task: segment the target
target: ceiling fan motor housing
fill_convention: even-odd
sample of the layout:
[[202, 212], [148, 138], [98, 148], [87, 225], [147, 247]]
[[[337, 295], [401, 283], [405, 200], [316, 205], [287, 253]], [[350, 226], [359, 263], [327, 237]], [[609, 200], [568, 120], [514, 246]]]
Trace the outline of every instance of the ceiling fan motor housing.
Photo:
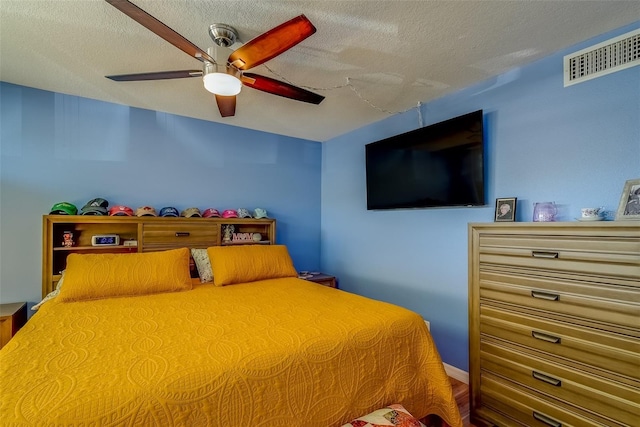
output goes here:
[[217, 23], [209, 26], [209, 34], [212, 39], [216, 45], [224, 47], [228, 47], [232, 45], [236, 42], [238, 38], [238, 34], [234, 27], [225, 24]]

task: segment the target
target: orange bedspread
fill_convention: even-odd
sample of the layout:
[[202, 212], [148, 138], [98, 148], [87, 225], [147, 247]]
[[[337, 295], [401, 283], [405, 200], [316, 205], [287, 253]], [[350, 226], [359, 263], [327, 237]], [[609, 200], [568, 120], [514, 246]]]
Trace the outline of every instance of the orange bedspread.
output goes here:
[[454, 427], [462, 424], [440, 357], [421, 318], [413, 312], [391, 305], [293, 278], [286, 278], [225, 286], [199, 285], [190, 291], [136, 297], [65, 303], [53, 301], [46, 303], [0, 353], [0, 425], [68, 425], [249, 426], [339, 426], [362, 414], [392, 403], [402, 403], [416, 418], [436, 413]]

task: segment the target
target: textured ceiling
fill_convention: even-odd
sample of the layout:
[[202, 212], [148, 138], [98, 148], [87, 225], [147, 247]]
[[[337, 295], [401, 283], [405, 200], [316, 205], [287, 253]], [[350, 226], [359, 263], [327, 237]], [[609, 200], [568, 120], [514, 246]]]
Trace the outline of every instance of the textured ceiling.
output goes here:
[[592, 37], [640, 19], [640, 1], [601, 1], [350, 1], [132, 0], [139, 6], [204, 50], [213, 45], [208, 33], [209, 24], [224, 23], [237, 28], [242, 43], [300, 14], [305, 14], [317, 28], [316, 33], [295, 47], [250, 71], [307, 88], [327, 97], [320, 105], [301, 103], [245, 87], [238, 96], [236, 116], [221, 119], [212, 94], [205, 91], [200, 78], [139, 82], [112, 82], [105, 75], [201, 68], [201, 63], [168, 43], [102, 0], [0, 0], [0, 80], [7, 82], [52, 91], [165, 112], [311, 140], [324, 141], [470, 85]]

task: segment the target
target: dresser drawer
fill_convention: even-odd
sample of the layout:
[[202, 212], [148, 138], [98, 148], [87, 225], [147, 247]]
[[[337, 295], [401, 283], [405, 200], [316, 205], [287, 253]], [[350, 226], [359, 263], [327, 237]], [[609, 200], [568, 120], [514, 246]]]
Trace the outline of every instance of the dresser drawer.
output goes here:
[[185, 222], [177, 223], [171, 223], [143, 224], [142, 233], [142, 249], [144, 252], [151, 251], [155, 251], [174, 248], [178, 245], [191, 248], [205, 248], [210, 246], [219, 245], [219, 225], [194, 221], [189, 222], [185, 220]]
[[599, 277], [608, 276], [632, 279], [636, 285], [640, 287], [640, 232], [634, 236], [618, 237], [539, 236], [519, 235], [497, 235], [483, 236], [479, 248], [480, 269], [483, 264], [490, 265], [504, 265], [514, 267], [530, 268], [538, 270], [573, 272], [581, 274], [592, 274]]
[[481, 303], [480, 314], [480, 333], [529, 347], [546, 353], [556, 362], [572, 366], [577, 362], [583, 364], [580, 369], [594, 368], [601, 376], [607, 376], [607, 370], [628, 378], [632, 382], [640, 382], [640, 339], [577, 326], [567, 322], [560, 322], [539, 317], [486, 306]]
[[[599, 277], [605, 281], [609, 278], [624, 278], [632, 280], [636, 287], [640, 287], [640, 263], [637, 256], [627, 255], [617, 257], [613, 260], [606, 261], [606, 257], [596, 257], [594, 253], [587, 254], [583, 253], [556, 251], [543, 252], [523, 249], [508, 254], [500, 253], [481, 253], [479, 257], [481, 268], [484, 264], [489, 265], [493, 264], [532, 269], [536, 270], [540, 274], [551, 274], [556, 271], [561, 272], [576, 273], [580, 275], [591, 275]], [[576, 255], [583, 255], [582, 259]]]
[[528, 308], [588, 319], [585, 323], [591, 324], [597, 321], [599, 328], [608, 329], [607, 325], [617, 325], [623, 328], [609, 328], [613, 331], [628, 334], [640, 338], [640, 293], [630, 286], [615, 285], [556, 278], [528, 276], [516, 271], [480, 271], [480, 298], [515, 305], [513, 306]]
[[480, 252], [491, 250], [501, 250], [505, 253], [509, 253], [513, 250], [562, 251], [578, 252], [587, 254], [591, 253], [595, 257], [601, 257], [607, 254], [620, 254], [637, 255], [640, 250], [640, 232], [636, 230], [627, 232], [612, 232], [608, 235], [582, 235], [542, 233], [538, 234], [484, 234], [480, 243]]
[[530, 391], [502, 378], [485, 373], [481, 373], [481, 387], [483, 405], [514, 420], [510, 425], [563, 427], [618, 426], [624, 425], [599, 416], [586, 413], [578, 408], [558, 402], [552, 402]]
[[587, 412], [591, 411], [621, 423], [631, 425], [635, 423], [640, 415], [640, 389], [623, 385], [594, 375], [588, 375], [583, 372], [550, 362], [544, 359], [518, 351], [515, 347], [504, 346], [497, 342], [486, 340], [481, 342], [481, 371], [490, 372], [503, 377], [555, 399], [559, 399], [574, 405], [584, 407]]

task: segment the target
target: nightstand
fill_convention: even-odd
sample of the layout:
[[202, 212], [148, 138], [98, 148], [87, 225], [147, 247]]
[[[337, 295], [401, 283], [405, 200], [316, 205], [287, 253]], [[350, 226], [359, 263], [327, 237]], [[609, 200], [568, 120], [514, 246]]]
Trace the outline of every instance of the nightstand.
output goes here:
[[337, 280], [335, 276], [333, 276], [321, 273], [308, 273], [304, 275], [306, 280], [310, 281], [329, 287], [334, 288], [338, 288]]
[[2, 348], [15, 334], [26, 322], [27, 318], [27, 308], [26, 303], [22, 302], [14, 303], [0, 304], [0, 348]]

